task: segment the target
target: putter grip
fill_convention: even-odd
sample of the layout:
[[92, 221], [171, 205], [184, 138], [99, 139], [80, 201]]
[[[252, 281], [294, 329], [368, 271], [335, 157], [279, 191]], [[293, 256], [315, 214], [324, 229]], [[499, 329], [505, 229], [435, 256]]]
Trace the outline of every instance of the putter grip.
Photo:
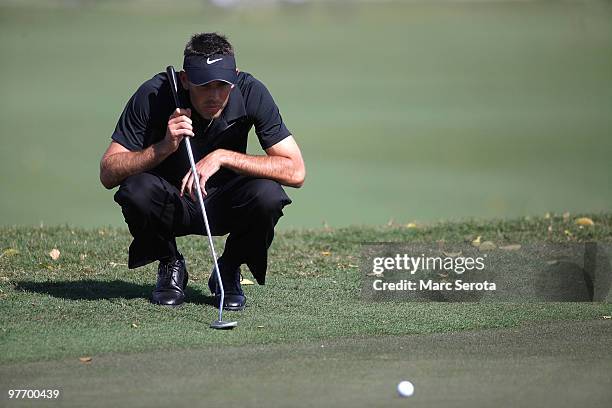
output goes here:
[[179, 99], [178, 92], [178, 87], [176, 75], [176, 72], [173, 66], [169, 66], [166, 68], [166, 72], [168, 79], [170, 88], [172, 93], [176, 108], [180, 108], [182, 107]]

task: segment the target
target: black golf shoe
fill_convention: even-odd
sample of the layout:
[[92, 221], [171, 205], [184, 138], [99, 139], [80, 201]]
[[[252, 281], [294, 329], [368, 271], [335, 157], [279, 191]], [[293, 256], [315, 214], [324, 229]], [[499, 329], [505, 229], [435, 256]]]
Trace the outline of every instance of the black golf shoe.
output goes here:
[[[220, 259], [218, 263], [221, 273], [221, 278], [224, 290], [224, 296], [223, 309], [231, 311], [240, 311], [245, 308], [246, 300], [240, 284], [241, 276], [239, 267], [232, 269], [224, 268], [223, 263]], [[211, 292], [211, 293], [215, 295], [215, 303], [219, 308], [220, 298], [220, 289], [218, 291], [216, 274], [214, 268], [207, 284]]]
[[184, 291], [187, 285], [188, 279], [188, 274], [184, 259], [176, 259], [171, 261], [159, 263], [156, 288], [152, 293], [150, 300], [153, 304], [175, 307], [179, 306], [183, 303], [185, 298]]

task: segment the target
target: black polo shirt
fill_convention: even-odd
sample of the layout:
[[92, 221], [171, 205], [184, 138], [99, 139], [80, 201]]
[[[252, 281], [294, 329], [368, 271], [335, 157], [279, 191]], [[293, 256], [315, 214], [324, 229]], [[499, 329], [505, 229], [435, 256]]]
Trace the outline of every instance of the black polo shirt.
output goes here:
[[[263, 150], [271, 147], [291, 134], [284, 123], [277, 106], [265, 85], [248, 73], [239, 72], [236, 86], [232, 89], [228, 102], [219, 118], [213, 120], [208, 129], [209, 122], [201, 118], [192, 107], [188, 92], [179, 87], [179, 96], [184, 107], [192, 108], [192, 115], [195, 137], [190, 140], [196, 162], [214, 150], [222, 148], [246, 154], [248, 133], [253, 126]], [[166, 74], [161, 72], [141, 85], [128, 102], [120, 117], [112, 137], [113, 140], [131, 151], [139, 151], [162, 140], [165, 136], [168, 120], [175, 108]], [[182, 179], [190, 167], [185, 141], [182, 141], [178, 149], [151, 171], [179, 187]], [[237, 174], [233, 171], [223, 168], [207, 181], [207, 189], [221, 186]]]

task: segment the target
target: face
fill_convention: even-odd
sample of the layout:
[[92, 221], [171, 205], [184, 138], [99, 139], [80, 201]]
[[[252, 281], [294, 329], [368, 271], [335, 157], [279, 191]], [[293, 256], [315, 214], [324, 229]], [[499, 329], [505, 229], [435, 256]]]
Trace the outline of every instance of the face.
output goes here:
[[216, 118], [220, 116], [223, 109], [226, 105], [229, 99], [230, 92], [234, 86], [222, 81], [213, 81], [202, 86], [193, 84], [189, 82], [186, 74], [183, 70], [179, 75], [183, 86], [189, 93], [192, 105], [199, 115], [208, 120]]

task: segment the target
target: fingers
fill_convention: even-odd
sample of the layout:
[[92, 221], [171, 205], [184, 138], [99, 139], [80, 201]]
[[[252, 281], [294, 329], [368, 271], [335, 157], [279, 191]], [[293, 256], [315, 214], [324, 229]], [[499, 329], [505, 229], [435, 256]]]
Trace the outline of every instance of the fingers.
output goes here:
[[205, 197], [207, 196], [207, 193], [205, 189], [205, 186], [207, 179], [203, 177], [201, 177], [200, 180], [200, 186], [201, 192], [204, 198]]
[[194, 193], [195, 187], [193, 177], [190, 177], [190, 180], [188, 184], [188, 189], [189, 195], [193, 201], [196, 201], [196, 198]]
[[168, 124], [168, 129], [172, 136], [176, 138], [181, 138], [185, 136], [193, 137], [194, 136], [192, 119], [190, 118], [191, 114], [191, 109], [181, 109], [177, 108], [172, 114], [169, 119]]
[[185, 121], [191, 124], [192, 123], [191, 116], [191, 109], [184, 109], [176, 108], [172, 113], [169, 119], [169, 121], [171, 121], [177, 119], [181, 119], [181, 121]]
[[175, 138], [181, 138], [186, 136], [189, 137], [194, 137], [194, 135], [193, 130], [185, 127], [184, 128], [182, 124], [181, 125], [175, 126], [169, 126], [169, 131], [170, 129], [171, 135]]
[[171, 119], [182, 116], [187, 116], [185, 117], [190, 118], [191, 114], [191, 109], [187, 108], [187, 109], [176, 108], [171, 115], [170, 118]]
[[192, 173], [190, 171], [189, 176], [186, 185], [187, 192], [193, 201], [197, 200], [196, 199], [194, 195], [194, 178]]
[[191, 169], [183, 178], [182, 180], [180, 192], [180, 196], [183, 196], [184, 194], [185, 189], [188, 183], [191, 176]]
[[[182, 197], [186, 191], [193, 201], [196, 201], [196, 197], [195, 194], [197, 190], [196, 181], [193, 175], [191, 170], [183, 177], [181, 185], [180, 194]], [[203, 197], [206, 197], [207, 194], [205, 189], [205, 185], [207, 178], [203, 176], [200, 176], [200, 187]]]

